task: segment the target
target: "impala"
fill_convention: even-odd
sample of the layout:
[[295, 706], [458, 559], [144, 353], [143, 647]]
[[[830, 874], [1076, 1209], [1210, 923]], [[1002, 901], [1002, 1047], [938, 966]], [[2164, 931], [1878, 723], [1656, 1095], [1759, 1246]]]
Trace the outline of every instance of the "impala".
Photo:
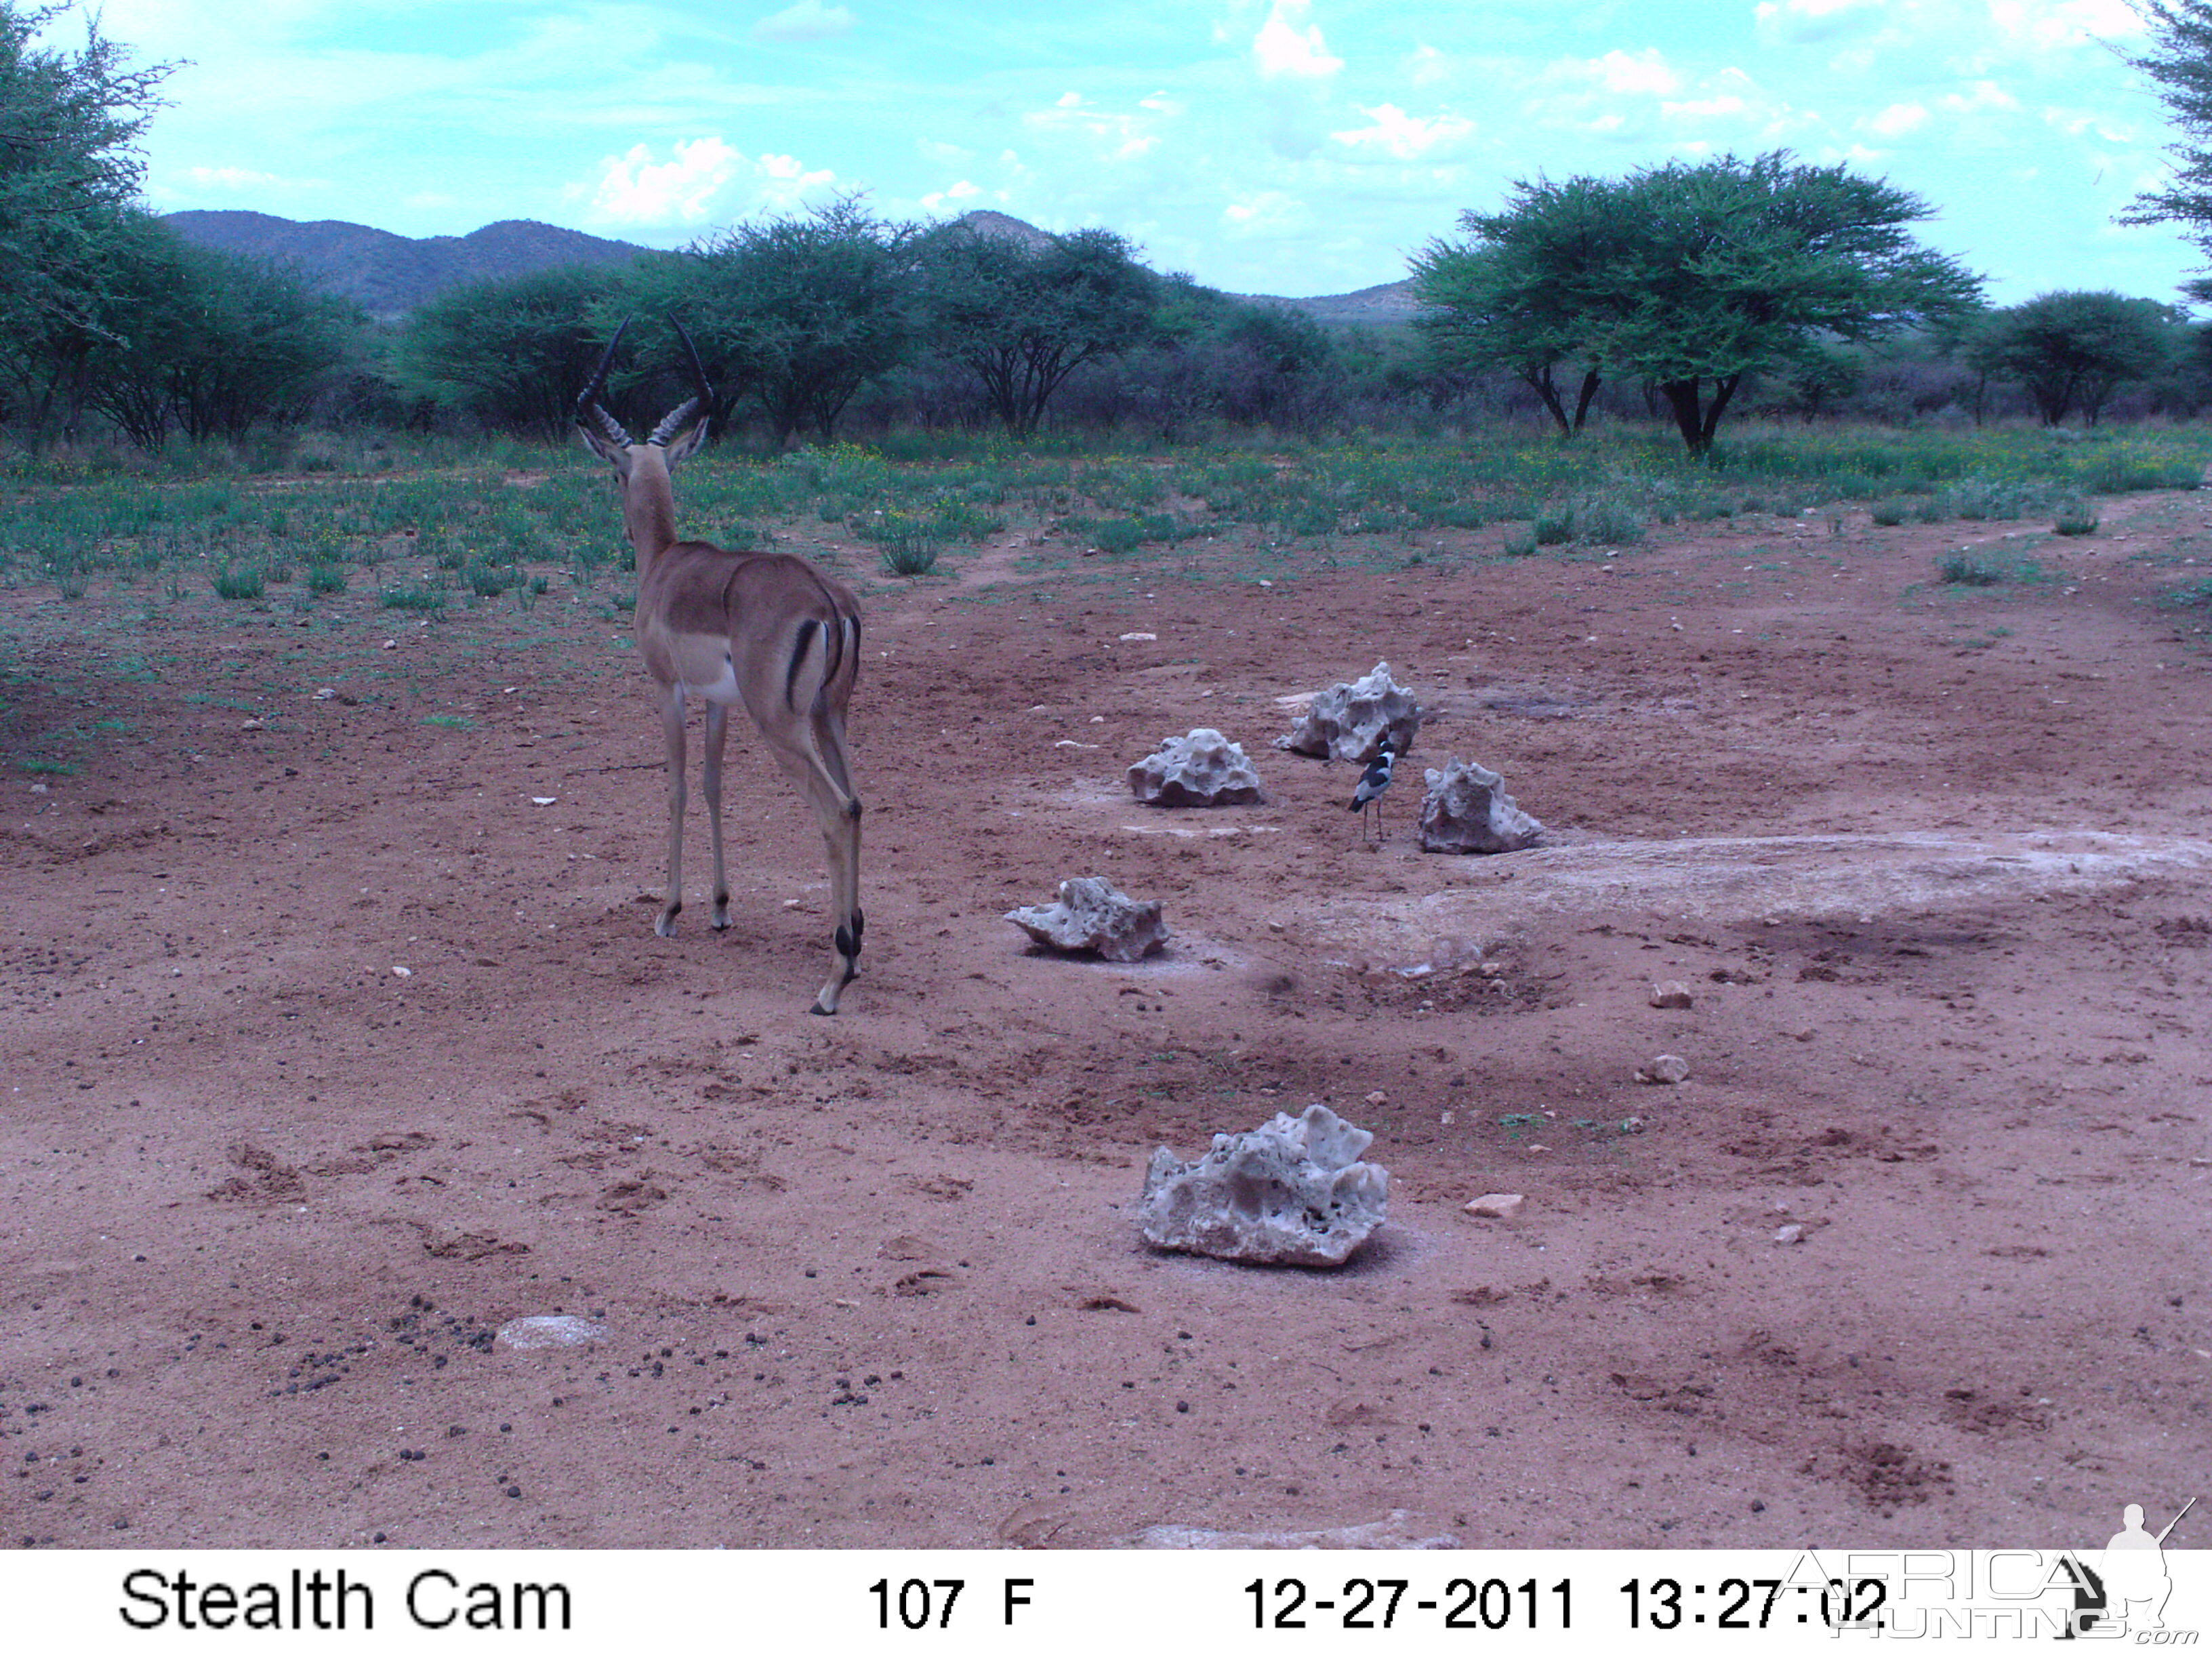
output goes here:
[[845, 748], [847, 708], [858, 669], [860, 623], [854, 594], [801, 558], [781, 553], [730, 550], [675, 536], [672, 471], [704, 444], [713, 392], [690, 337], [675, 324], [687, 352], [695, 394], [662, 420], [643, 443], [635, 442], [599, 402], [627, 321], [611, 340], [575, 407], [584, 443], [615, 469], [626, 532], [635, 553], [638, 592], [635, 620], [638, 648], [655, 684], [667, 751], [668, 884], [654, 931], [671, 938], [682, 905], [681, 876], [687, 698], [699, 696], [708, 706], [702, 770], [714, 857], [714, 928], [731, 926], [722, 829], [721, 769], [730, 706], [741, 702], [776, 758], [815, 811], [826, 845], [835, 926], [832, 969], [811, 1012], [834, 1015], [842, 990], [855, 975], [865, 922], [857, 900], [861, 805], [851, 783]]

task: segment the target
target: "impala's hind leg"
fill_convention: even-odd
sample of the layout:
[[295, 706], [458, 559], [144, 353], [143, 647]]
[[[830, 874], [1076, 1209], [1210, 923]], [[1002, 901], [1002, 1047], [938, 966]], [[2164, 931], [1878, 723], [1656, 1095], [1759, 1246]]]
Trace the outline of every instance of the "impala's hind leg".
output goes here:
[[669, 815], [667, 883], [663, 906], [655, 923], [655, 933], [663, 938], [674, 937], [676, 920], [682, 908], [681, 860], [684, 817], [687, 804], [685, 768], [684, 693], [680, 684], [663, 689], [661, 714], [667, 755], [667, 794]]
[[797, 744], [787, 746], [766, 732], [778, 760], [807, 800], [823, 834], [833, 920], [833, 959], [831, 971], [810, 1012], [820, 1015], [834, 1015], [843, 988], [856, 975], [864, 923], [858, 904], [859, 853], [862, 805], [850, 787], [838, 732], [819, 720], [809, 720]]
[[834, 917], [832, 975], [814, 1006], [816, 1013], [834, 1014], [843, 987], [857, 975], [859, 955], [864, 941], [865, 918], [859, 903], [860, 856], [863, 807], [851, 784], [844, 751], [842, 721], [835, 709], [819, 709], [809, 726], [819, 785], [811, 791], [823, 831], [830, 872]]
[[728, 723], [728, 707], [719, 702], [708, 702], [703, 746], [702, 780], [708, 812], [714, 880], [711, 925], [717, 931], [731, 927], [730, 896], [725, 866], [722, 806], [722, 770]]

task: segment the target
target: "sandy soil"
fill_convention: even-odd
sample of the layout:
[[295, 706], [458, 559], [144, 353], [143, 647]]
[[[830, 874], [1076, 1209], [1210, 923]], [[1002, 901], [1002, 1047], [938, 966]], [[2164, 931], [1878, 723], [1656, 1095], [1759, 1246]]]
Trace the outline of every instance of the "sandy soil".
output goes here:
[[[2212, 556], [2206, 505], [2178, 495], [2111, 504], [2100, 537], [2035, 547], [2063, 580], [1967, 591], [1932, 582], [1931, 556], [2025, 527], [1756, 522], [1667, 531], [1620, 556], [1494, 562], [1497, 532], [1419, 537], [1420, 564], [1248, 580], [1218, 544], [1206, 574], [993, 548], [953, 580], [875, 589], [853, 735], [867, 817], [866, 969], [834, 1022], [805, 1014], [828, 959], [819, 838], [742, 727], [733, 752], [736, 927], [708, 931], [699, 796], [680, 937], [655, 939], [663, 780], [644, 680], [611, 625], [487, 610], [422, 626], [363, 599], [143, 623], [144, 595], [0, 596], [15, 646], [0, 940], [0, 1536], [11, 1545], [327, 1546], [1100, 1546], [1169, 1526], [1240, 1533], [1357, 1527], [1492, 1546], [2093, 1545], [2130, 1501], [2170, 1514], [2212, 1435], [2205, 1206], [2212, 1188], [2212, 744], [2204, 636], [2150, 600]], [[1261, 1271], [1149, 1251], [1128, 1219], [1146, 1158], [1318, 1099], [1373, 1129], [1393, 1184], [1389, 1224], [1344, 1272]], [[1383, 657], [1432, 710], [1413, 762], [1480, 759], [1551, 831], [1535, 851], [1487, 860], [1424, 855], [1410, 834], [1419, 768], [1403, 767], [1379, 851], [1346, 810], [1352, 771], [1275, 752], [1284, 697], [1361, 673]], [[1046, 958], [1000, 915], [1088, 872], [1165, 904], [1173, 946], [1135, 967]], [[1133, 806], [1121, 772], [1166, 733], [1217, 725], [1256, 756], [1270, 802], [1206, 813]], [[505, 1321], [557, 1312], [599, 1322], [601, 1343], [519, 1351], [493, 1340]], [[85, 730], [80, 771], [34, 779], [12, 764], [32, 734]], [[1527, 1195], [1516, 1220], [1475, 1221], [1461, 1206], [1497, 1190]], [[1662, 1050], [1690, 1062], [1678, 1087], [1633, 1080]], [[1649, 1006], [1658, 979], [1692, 988], [1687, 1012]]]

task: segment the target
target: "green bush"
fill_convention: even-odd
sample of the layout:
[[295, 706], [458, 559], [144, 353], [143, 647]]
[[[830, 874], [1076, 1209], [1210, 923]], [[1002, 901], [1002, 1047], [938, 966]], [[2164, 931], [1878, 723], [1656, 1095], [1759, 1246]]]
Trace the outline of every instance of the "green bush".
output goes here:
[[2077, 500], [2063, 503], [2054, 517], [2054, 532], [2060, 535], [2073, 537], [2092, 535], [2099, 529], [2100, 520], [2097, 509], [2089, 503]]
[[343, 570], [334, 562], [319, 562], [308, 565], [305, 582], [311, 593], [320, 595], [340, 593], [347, 590], [348, 580]]
[[1963, 551], [1942, 556], [1937, 561], [1938, 574], [1945, 584], [1981, 586], [1996, 585], [2004, 579], [2004, 569]]
[[466, 568], [465, 578], [471, 591], [478, 597], [488, 598], [501, 595], [515, 584], [517, 573], [512, 568], [477, 564]]
[[232, 601], [258, 599], [264, 596], [265, 590], [265, 574], [260, 566], [250, 564], [226, 565], [217, 569], [211, 580], [215, 592], [222, 599]]
[[1873, 503], [1869, 510], [1871, 521], [1876, 526], [1893, 526], [1904, 524], [1911, 511], [1911, 504], [1897, 498], [1889, 498]]
[[448, 602], [443, 592], [434, 589], [416, 587], [385, 589], [380, 595], [380, 605], [383, 608], [434, 613], [444, 609]]
[[1643, 514], [1620, 497], [1610, 494], [1581, 497], [1571, 508], [1573, 539], [1583, 544], [1622, 544], [1642, 541], [1647, 526]]

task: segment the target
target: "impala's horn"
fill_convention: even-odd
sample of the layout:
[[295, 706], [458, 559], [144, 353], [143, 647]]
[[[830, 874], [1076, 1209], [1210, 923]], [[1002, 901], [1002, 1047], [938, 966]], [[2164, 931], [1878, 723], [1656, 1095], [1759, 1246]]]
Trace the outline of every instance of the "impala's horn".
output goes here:
[[684, 426], [694, 413], [712, 407], [714, 395], [709, 380], [691, 337], [672, 314], [667, 319], [685, 348], [691, 373], [694, 395], [661, 421], [647, 441], [665, 447]]
[[576, 418], [579, 424], [588, 427], [595, 424], [602, 434], [627, 448], [633, 441], [620, 423], [597, 401], [604, 388], [617, 348], [630, 319], [625, 319], [606, 347], [589, 382], [576, 399]]

